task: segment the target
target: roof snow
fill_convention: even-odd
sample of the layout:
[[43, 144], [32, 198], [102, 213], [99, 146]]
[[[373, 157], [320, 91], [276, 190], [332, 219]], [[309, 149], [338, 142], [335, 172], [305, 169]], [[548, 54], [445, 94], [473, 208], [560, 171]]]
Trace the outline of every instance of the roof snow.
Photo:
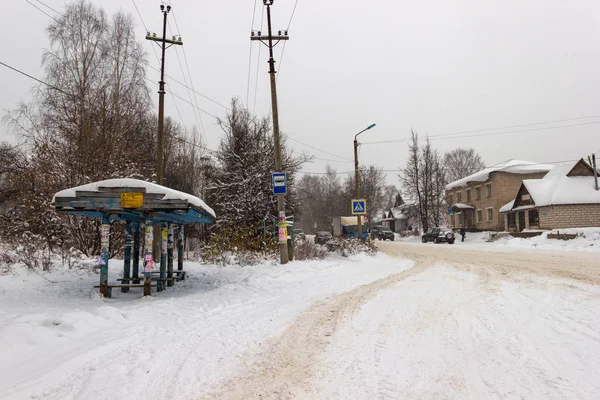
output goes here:
[[537, 207], [566, 204], [600, 204], [600, 191], [595, 190], [593, 176], [566, 176], [573, 169], [577, 162], [569, 162], [558, 165], [552, 172], [547, 174], [543, 179], [536, 179], [524, 180], [523, 184], [531, 196]]
[[513, 198], [513, 200], [501, 207], [499, 210], [500, 213], [511, 211], [514, 205], [515, 200]]
[[110, 179], [91, 183], [63, 190], [55, 194], [52, 200], [53, 204], [56, 197], [76, 197], [76, 191], [97, 191], [102, 187], [135, 188], [144, 188], [147, 193], [160, 194], [164, 194], [163, 199], [184, 200], [190, 204], [205, 211], [216, 218], [215, 212], [198, 197], [153, 183], [131, 178], [125, 178], [121, 179]]
[[446, 185], [446, 190], [450, 190], [459, 187], [465, 187], [471, 182], [484, 182], [488, 180], [491, 173], [494, 172], [504, 172], [516, 174], [527, 174], [541, 172], [547, 172], [552, 170], [554, 166], [547, 164], [542, 164], [529, 161], [517, 160], [510, 160], [484, 169], [476, 173]]

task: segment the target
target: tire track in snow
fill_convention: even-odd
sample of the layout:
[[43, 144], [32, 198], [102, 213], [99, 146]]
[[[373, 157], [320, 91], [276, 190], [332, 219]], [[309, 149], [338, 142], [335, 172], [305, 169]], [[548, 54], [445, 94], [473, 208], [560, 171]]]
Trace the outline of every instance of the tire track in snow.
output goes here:
[[359, 287], [349, 292], [334, 296], [315, 304], [297, 318], [280, 337], [271, 339], [267, 344], [266, 348], [245, 364], [244, 373], [224, 383], [220, 389], [200, 398], [205, 399], [219, 398], [224, 399], [273, 398], [282, 399], [301, 398], [312, 399], [320, 397], [314, 391], [312, 379], [320, 357], [331, 342], [338, 328], [352, 319], [362, 306], [375, 296], [380, 290], [389, 288], [401, 281], [425, 271], [430, 265], [418, 262], [414, 267], [402, 272]]

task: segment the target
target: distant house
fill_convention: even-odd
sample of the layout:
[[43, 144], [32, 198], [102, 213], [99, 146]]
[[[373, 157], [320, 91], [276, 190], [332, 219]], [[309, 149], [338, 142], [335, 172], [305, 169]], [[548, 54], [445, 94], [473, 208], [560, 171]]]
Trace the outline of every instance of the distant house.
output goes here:
[[390, 227], [393, 232], [399, 233], [405, 231], [412, 230], [414, 225], [413, 216], [416, 215], [415, 210], [414, 211], [415, 206], [411, 204], [402, 204], [402, 205], [394, 207], [383, 213], [381, 220], [381, 225]]
[[450, 228], [464, 228], [478, 230], [504, 230], [504, 220], [499, 212], [500, 208], [514, 198], [524, 179], [536, 179], [543, 178], [554, 166], [527, 161], [517, 160], [511, 160], [506, 162], [492, 166], [462, 179], [451, 183], [446, 186], [446, 199], [448, 206], [448, 214], [447, 223]]
[[560, 164], [541, 179], [531, 179], [523, 181], [515, 197], [500, 209], [504, 217], [504, 226], [506, 231], [521, 231], [525, 229], [561, 229], [579, 227], [600, 227], [600, 191], [595, 190], [594, 170], [582, 159], [578, 161]]

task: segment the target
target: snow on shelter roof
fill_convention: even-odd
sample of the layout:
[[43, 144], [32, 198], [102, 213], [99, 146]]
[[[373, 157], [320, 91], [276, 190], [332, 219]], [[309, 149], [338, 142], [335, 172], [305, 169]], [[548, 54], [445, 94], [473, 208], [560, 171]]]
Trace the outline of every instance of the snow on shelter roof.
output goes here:
[[566, 176], [573, 169], [577, 162], [569, 162], [558, 165], [555, 170], [548, 174], [542, 179], [536, 179], [524, 180], [523, 183], [537, 207], [553, 205], [576, 204], [600, 204], [600, 191], [595, 191], [594, 176]]
[[76, 197], [77, 191], [99, 191], [100, 188], [132, 188], [136, 189], [141, 188], [145, 189], [146, 193], [159, 194], [164, 194], [163, 200], [185, 200], [191, 205], [203, 210], [214, 218], [216, 218], [215, 212], [198, 197], [153, 183], [131, 178], [123, 178], [121, 179], [110, 179], [91, 183], [63, 190], [58, 192], [53, 196], [52, 203], [55, 203], [56, 197], [63, 198]]
[[471, 182], [484, 182], [489, 179], [489, 175], [493, 172], [504, 172], [516, 174], [526, 174], [540, 172], [547, 172], [552, 170], [554, 166], [547, 164], [542, 164], [529, 161], [517, 160], [510, 160], [484, 169], [476, 173], [446, 185], [446, 190], [451, 190], [458, 187], [465, 187]]

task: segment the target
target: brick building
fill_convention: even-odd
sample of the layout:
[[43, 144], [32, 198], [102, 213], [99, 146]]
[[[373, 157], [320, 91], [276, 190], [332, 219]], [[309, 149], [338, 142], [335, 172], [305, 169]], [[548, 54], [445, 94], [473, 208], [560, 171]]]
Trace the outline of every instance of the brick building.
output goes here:
[[504, 220], [499, 212], [500, 208], [514, 198], [524, 179], [536, 179], [544, 177], [553, 167], [549, 165], [519, 160], [511, 160], [485, 169], [455, 182], [446, 185], [446, 199], [448, 206], [448, 215], [447, 222], [449, 227], [454, 229], [463, 227], [474, 230], [504, 230]]
[[525, 229], [559, 229], [583, 227], [600, 227], [600, 191], [595, 189], [594, 170], [582, 159], [576, 162], [571, 162], [558, 165], [542, 179], [524, 180], [519, 189], [514, 199], [499, 210], [504, 216], [504, 229], [508, 231], [521, 231]]

